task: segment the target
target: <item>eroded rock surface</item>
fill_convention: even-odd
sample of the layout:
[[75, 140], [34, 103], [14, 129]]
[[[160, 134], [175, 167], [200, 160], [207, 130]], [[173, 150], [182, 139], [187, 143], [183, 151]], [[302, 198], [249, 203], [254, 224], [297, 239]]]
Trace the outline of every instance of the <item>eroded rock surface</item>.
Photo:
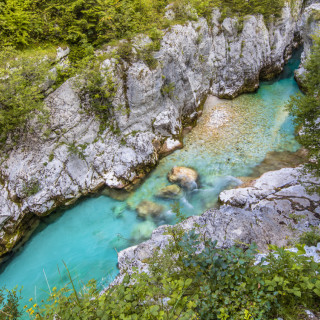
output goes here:
[[[186, 231], [193, 229], [208, 239], [217, 240], [220, 247], [228, 247], [236, 243], [248, 244], [255, 242], [260, 250], [265, 251], [270, 243], [283, 247], [289, 240], [298, 237], [303, 231], [308, 231], [310, 226], [320, 227], [320, 195], [306, 190], [311, 187], [320, 186], [320, 179], [316, 179], [301, 172], [301, 168], [285, 168], [280, 170], [266, 173], [254, 182], [251, 187], [234, 189], [225, 191], [220, 194], [221, 206], [217, 209], [212, 209], [199, 216], [193, 216], [179, 224]], [[138, 245], [121, 251], [118, 256], [120, 275], [115, 281], [116, 284], [121, 280], [124, 273], [131, 272], [133, 267], [137, 267], [141, 270], [146, 270], [147, 266], [143, 261], [151, 257], [156, 248], [164, 248], [171, 236], [167, 234], [171, 226], [161, 226], [155, 230], [149, 240]]]

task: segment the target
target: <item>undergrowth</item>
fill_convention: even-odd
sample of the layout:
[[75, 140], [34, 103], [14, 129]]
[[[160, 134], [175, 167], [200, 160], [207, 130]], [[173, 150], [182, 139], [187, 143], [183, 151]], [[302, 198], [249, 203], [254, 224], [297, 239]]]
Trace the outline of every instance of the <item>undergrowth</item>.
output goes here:
[[149, 273], [135, 271], [130, 277], [127, 273], [119, 285], [109, 287], [103, 294], [99, 293], [95, 281], [90, 281], [80, 292], [76, 291], [70, 273], [66, 267], [67, 273], [70, 280], [69, 284], [59, 290], [53, 288], [46, 304], [24, 306], [31, 319], [61, 319], [65, 320], [110, 319], [186, 319], [232, 319], [236, 320], [243, 319], [276, 319], [280, 317], [284, 319], [301, 319], [306, 309], [319, 312], [320, 294], [320, 265], [314, 262], [312, 258], [303, 256], [303, 245], [298, 246], [297, 253], [273, 246], [267, 257], [256, 263], [257, 247], [253, 244], [244, 248], [235, 246], [225, 249], [217, 248], [217, 241], [207, 240], [193, 230], [187, 233], [178, 226], [167, 230], [171, 240], [164, 250], [156, 249], [152, 257], [143, 261], [149, 265]]

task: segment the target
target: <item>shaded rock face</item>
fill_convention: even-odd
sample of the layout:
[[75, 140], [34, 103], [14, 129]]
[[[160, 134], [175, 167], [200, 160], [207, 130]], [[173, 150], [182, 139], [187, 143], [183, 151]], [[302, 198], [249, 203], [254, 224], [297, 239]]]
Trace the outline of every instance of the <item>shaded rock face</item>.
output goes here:
[[197, 188], [198, 173], [193, 169], [192, 168], [182, 167], [174, 167], [168, 174], [168, 179], [170, 182], [179, 184], [180, 186], [189, 190], [191, 190]]
[[[153, 54], [159, 63], [153, 71], [142, 61], [135, 58], [129, 64], [124, 61], [117, 63], [115, 59], [108, 59], [101, 64], [101, 71], [112, 75], [117, 91], [112, 103], [115, 109], [115, 120], [122, 135], [117, 135], [107, 128], [103, 133], [99, 132], [99, 124], [95, 117], [84, 112], [78, 93], [70, 80], [48, 96], [45, 102], [49, 113], [50, 124], [43, 127], [36, 123], [29, 123], [34, 130], [25, 135], [13, 149], [0, 156], [0, 256], [10, 251], [18, 243], [29, 228], [29, 222], [38, 216], [46, 215], [59, 206], [72, 204], [80, 197], [96, 191], [105, 186], [116, 189], [123, 189], [137, 183], [158, 163], [161, 146], [156, 148], [153, 141], [176, 141], [182, 130], [182, 124], [195, 121], [197, 115], [196, 111], [204, 97], [210, 92], [221, 97], [233, 97], [243, 92], [253, 91], [258, 87], [260, 75], [268, 77], [280, 71], [294, 44], [294, 35], [301, 12], [302, 5], [299, 1], [293, 11], [288, 7], [283, 8], [282, 17], [267, 26], [261, 16], [249, 16], [245, 18], [242, 29], [238, 29], [236, 19], [227, 18], [221, 23], [219, 10], [214, 11], [209, 26], [206, 20], [202, 19], [173, 27], [164, 34], [159, 52]], [[163, 89], [171, 85], [172, 90], [171, 94], [165, 94]], [[161, 150], [165, 153], [172, 144], [168, 144]], [[145, 43], [151, 40], [144, 38], [140, 42]], [[119, 106], [127, 106], [127, 113]], [[139, 44], [139, 37], [132, 42]]]
[[137, 212], [139, 217], [144, 218], [148, 218], [146, 217], [151, 216], [155, 217], [162, 213], [164, 209], [163, 206], [157, 204], [153, 202], [145, 200], [140, 203], [136, 209]]
[[[217, 209], [212, 209], [199, 216], [191, 217], [179, 224], [186, 231], [193, 229], [208, 239], [217, 240], [220, 247], [228, 247], [237, 242], [248, 244], [255, 242], [260, 250], [265, 251], [269, 244], [283, 246], [287, 244], [288, 240], [299, 236], [303, 231], [308, 231], [310, 226], [316, 226], [320, 228], [320, 195], [306, 192], [309, 186], [320, 186], [320, 180], [300, 172], [300, 168], [286, 168], [281, 170], [266, 173], [254, 182], [251, 187], [234, 189], [225, 191], [220, 194], [221, 207]], [[162, 226], [153, 231], [151, 239], [137, 246], [126, 249], [120, 252], [118, 256], [120, 275], [114, 282], [119, 283], [126, 272], [132, 272], [132, 268], [136, 267], [140, 270], [147, 270], [147, 264], [143, 263], [143, 260], [150, 258], [156, 248], [163, 249], [167, 244], [171, 236], [165, 233], [173, 227], [167, 226]]]

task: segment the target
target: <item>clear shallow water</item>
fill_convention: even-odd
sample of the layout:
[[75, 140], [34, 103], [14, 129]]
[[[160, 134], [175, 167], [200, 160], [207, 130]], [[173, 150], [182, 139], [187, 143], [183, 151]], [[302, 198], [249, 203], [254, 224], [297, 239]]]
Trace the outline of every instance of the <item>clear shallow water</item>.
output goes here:
[[[16, 255], [12, 260], [2, 267], [0, 278], [0, 287], [12, 288], [17, 285], [24, 286], [22, 305], [26, 304], [30, 297], [36, 298], [38, 302], [46, 298], [49, 291], [45, 276], [50, 286], [61, 286], [69, 282], [62, 261], [65, 261], [75, 281], [80, 284], [93, 278], [98, 279], [101, 286], [105, 285], [112, 280], [117, 273], [117, 255], [116, 251], [137, 243], [149, 235], [156, 226], [166, 223], [174, 223], [175, 218], [170, 209], [171, 201], [157, 199], [153, 196], [161, 187], [169, 185], [166, 176], [173, 166], [189, 166], [197, 170], [200, 176], [199, 188], [185, 194], [180, 201], [183, 213], [187, 215], [201, 214], [205, 209], [215, 205], [219, 193], [226, 188], [235, 186], [241, 183], [239, 177], [254, 175], [255, 167], [261, 163], [269, 152], [297, 151], [299, 146], [294, 139], [294, 129], [291, 119], [283, 108], [289, 96], [297, 92], [298, 88], [293, 78], [293, 70], [298, 67], [299, 59], [292, 59], [280, 77], [274, 81], [262, 83], [258, 93], [244, 95], [232, 101], [220, 100], [213, 98], [208, 99], [201, 118], [196, 128], [184, 138], [185, 147], [160, 161], [159, 165], [142, 185], [125, 201], [119, 201], [103, 196], [87, 199], [61, 214], [44, 219], [38, 231]], [[165, 205], [164, 213], [155, 220], [144, 221], [136, 216], [135, 209], [139, 202], [146, 199]]]

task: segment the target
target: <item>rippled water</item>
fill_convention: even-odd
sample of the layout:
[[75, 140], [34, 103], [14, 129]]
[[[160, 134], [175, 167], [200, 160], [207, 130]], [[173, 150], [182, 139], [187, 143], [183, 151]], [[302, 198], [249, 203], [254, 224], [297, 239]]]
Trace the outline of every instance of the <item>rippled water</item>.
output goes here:
[[[294, 129], [291, 118], [283, 107], [290, 96], [298, 91], [292, 72], [299, 64], [299, 59], [291, 59], [284, 72], [275, 81], [262, 83], [258, 92], [254, 94], [245, 94], [232, 101], [220, 100], [213, 97], [209, 98], [197, 126], [184, 139], [184, 148], [161, 160], [159, 165], [142, 185], [125, 201], [119, 201], [103, 196], [83, 200], [74, 207], [63, 212], [50, 216], [42, 221], [38, 230], [27, 243], [11, 260], [3, 266], [0, 276], [0, 286], [11, 288], [17, 285], [24, 286], [22, 306], [30, 297], [34, 297], [39, 301], [46, 298], [50, 287], [63, 285], [68, 281], [62, 261], [66, 262], [75, 281], [80, 284], [92, 278], [98, 279], [101, 287], [111, 281], [117, 273], [117, 251], [141, 241], [143, 237], [148, 237], [156, 226], [165, 223], [174, 223], [175, 218], [170, 209], [171, 202], [167, 200], [160, 200], [154, 197], [158, 189], [168, 185], [167, 174], [173, 166], [188, 166], [197, 170], [200, 176], [200, 183], [197, 189], [185, 194], [180, 201], [183, 213], [187, 215], [201, 214], [205, 209], [215, 205], [219, 193], [227, 188], [239, 185], [241, 177], [255, 176], [263, 172], [261, 163], [265, 163], [266, 170], [277, 168], [280, 154], [288, 155], [298, 150], [299, 146], [294, 138]], [[140, 202], [146, 199], [160, 203], [166, 207], [161, 217], [144, 221], [137, 217], [134, 209]]]

